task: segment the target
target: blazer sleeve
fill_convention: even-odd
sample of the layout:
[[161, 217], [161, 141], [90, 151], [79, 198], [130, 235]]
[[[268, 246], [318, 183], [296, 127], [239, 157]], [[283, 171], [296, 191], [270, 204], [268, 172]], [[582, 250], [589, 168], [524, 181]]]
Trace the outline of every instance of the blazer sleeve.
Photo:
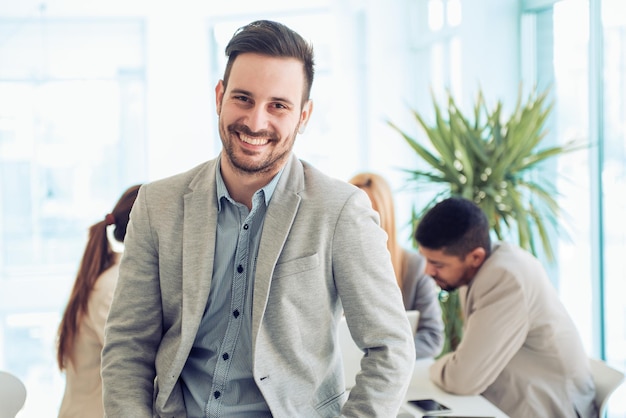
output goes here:
[[347, 323], [354, 341], [366, 354], [361, 362], [361, 370], [342, 410], [342, 416], [356, 417], [369, 416], [395, 416], [402, 403], [414, 369], [414, 341], [386, 246], [386, 237], [382, 228], [378, 225], [377, 218], [365, 193], [358, 189], [346, 203], [336, 226], [333, 242], [333, 269], [336, 287], [342, 302]]
[[491, 271], [476, 277], [468, 294], [466, 310], [467, 314], [463, 338], [456, 350], [441, 357], [430, 367], [430, 376], [433, 382], [448, 392], [460, 395], [476, 395], [485, 391], [488, 386], [492, 384], [523, 345], [529, 330], [528, 309], [524, 293], [518, 282], [506, 271]]

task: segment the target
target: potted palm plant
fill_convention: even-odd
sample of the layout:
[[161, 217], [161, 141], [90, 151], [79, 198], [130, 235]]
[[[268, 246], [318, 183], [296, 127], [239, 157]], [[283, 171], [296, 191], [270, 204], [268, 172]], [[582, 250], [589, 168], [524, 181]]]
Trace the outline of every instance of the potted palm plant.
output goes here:
[[[572, 141], [564, 145], [545, 146], [543, 142], [547, 133], [545, 126], [553, 106], [547, 102], [548, 90], [540, 93], [534, 88], [524, 101], [521, 88], [516, 105], [509, 117], [504, 120], [502, 102], [498, 101], [493, 109], [487, 108], [482, 91], [478, 93], [471, 116], [465, 116], [448, 91], [446, 107], [440, 106], [433, 95], [435, 123], [431, 125], [416, 111], [411, 112], [426, 135], [429, 144], [425, 145], [390, 121], [389, 125], [399, 133], [423, 161], [424, 168], [406, 170], [409, 175], [408, 183], [418, 186], [435, 186], [435, 195], [422, 209], [413, 211], [413, 224], [417, 224], [422, 215], [441, 199], [450, 196], [460, 196], [473, 200], [485, 211], [496, 239], [502, 240], [515, 235], [520, 246], [537, 255], [541, 248], [549, 261], [554, 260], [554, 249], [550, 242], [551, 228], [558, 232], [559, 205], [553, 175], [540, 175], [546, 161], [582, 147]], [[457, 292], [440, 295], [446, 329], [446, 341], [442, 354], [455, 349], [462, 337], [462, 319]]]

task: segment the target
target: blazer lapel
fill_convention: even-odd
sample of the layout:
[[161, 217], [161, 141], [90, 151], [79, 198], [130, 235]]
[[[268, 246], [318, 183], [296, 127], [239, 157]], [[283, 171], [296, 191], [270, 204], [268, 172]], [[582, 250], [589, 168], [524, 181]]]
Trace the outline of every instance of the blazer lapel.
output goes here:
[[252, 321], [252, 346], [256, 347], [256, 339], [265, 310], [268, 298], [272, 275], [276, 264], [295, 218], [301, 199], [298, 193], [302, 188], [304, 184], [303, 168], [299, 160], [293, 155], [284, 170], [271, 200], [265, 217], [261, 239], [259, 247], [254, 282]]
[[183, 248], [182, 309], [182, 322], [181, 339], [183, 344], [192, 343], [194, 339], [207, 303], [211, 282], [215, 249], [215, 238], [217, 223], [217, 211], [215, 178], [216, 160], [212, 160], [207, 165], [190, 184], [190, 192], [184, 196]]

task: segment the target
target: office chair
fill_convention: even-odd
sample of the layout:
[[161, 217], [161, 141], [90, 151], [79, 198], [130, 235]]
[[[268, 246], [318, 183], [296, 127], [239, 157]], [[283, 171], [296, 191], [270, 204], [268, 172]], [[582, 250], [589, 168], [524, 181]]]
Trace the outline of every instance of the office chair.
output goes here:
[[625, 374], [609, 366], [603, 361], [598, 359], [590, 358], [589, 360], [592, 374], [596, 389], [595, 403], [598, 410], [598, 417], [603, 418], [606, 416], [606, 412], [608, 401], [613, 392], [621, 385], [624, 380]]
[[4, 371], [0, 371], [0, 418], [15, 418], [16, 414], [23, 408], [26, 398], [26, 387], [20, 379], [11, 373]]

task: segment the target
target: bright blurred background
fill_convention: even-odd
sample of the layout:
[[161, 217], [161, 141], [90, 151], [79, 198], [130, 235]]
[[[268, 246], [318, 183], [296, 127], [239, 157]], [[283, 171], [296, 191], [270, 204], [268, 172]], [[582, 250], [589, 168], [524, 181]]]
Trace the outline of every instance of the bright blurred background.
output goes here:
[[[194, 0], [163, 2], [136, 0], [97, 2], [80, 0], [0, 1], [0, 368], [17, 374], [27, 384], [28, 398], [20, 417], [56, 417], [65, 382], [55, 363], [55, 334], [86, 240], [88, 226], [104, 218], [126, 186], [178, 173], [216, 155], [221, 146], [215, 127], [214, 87], [224, 68], [224, 46], [237, 27], [259, 18], [281, 20], [315, 44], [318, 70], [312, 93], [315, 107], [310, 125], [296, 143], [296, 153], [336, 178], [347, 180], [359, 170], [373, 170], [388, 178], [395, 190], [400, 232], [409, 247], [411, 206], [422, 206], [429, 197], [404, 189], [406, 178], [401, 169], [419, 165], [416, 155], [386, 123], [387, 119], [423, 138], [410, 113], [411, 108], [427, 114], [431, 108], [431, 93], [440, 98], [448, 88], [459, 103], [470, 106], [479, 87], [484, 91], [488, 105], [503, 100], [505, 113], [513, 108], [520, 83], [524, 89], [551, 87], [555, 106], [548, 139], [555, 144], [581, 138], [594, 146], [558, 160], [560, 202], [568, 215], [569, 237], [558, 240], [558, 261], [548, 267], [555, 286], [578, 327], [588, 352], [623, 370], [626, 365], [626, 297], [622, 291], [626, 268], [626, 63], [626, 17], [623, 0], [375, 0], [243, 1], [213, 2]], [[622, 418], [626, 413], [626, 396], [613, 396], [609, 416]]]

